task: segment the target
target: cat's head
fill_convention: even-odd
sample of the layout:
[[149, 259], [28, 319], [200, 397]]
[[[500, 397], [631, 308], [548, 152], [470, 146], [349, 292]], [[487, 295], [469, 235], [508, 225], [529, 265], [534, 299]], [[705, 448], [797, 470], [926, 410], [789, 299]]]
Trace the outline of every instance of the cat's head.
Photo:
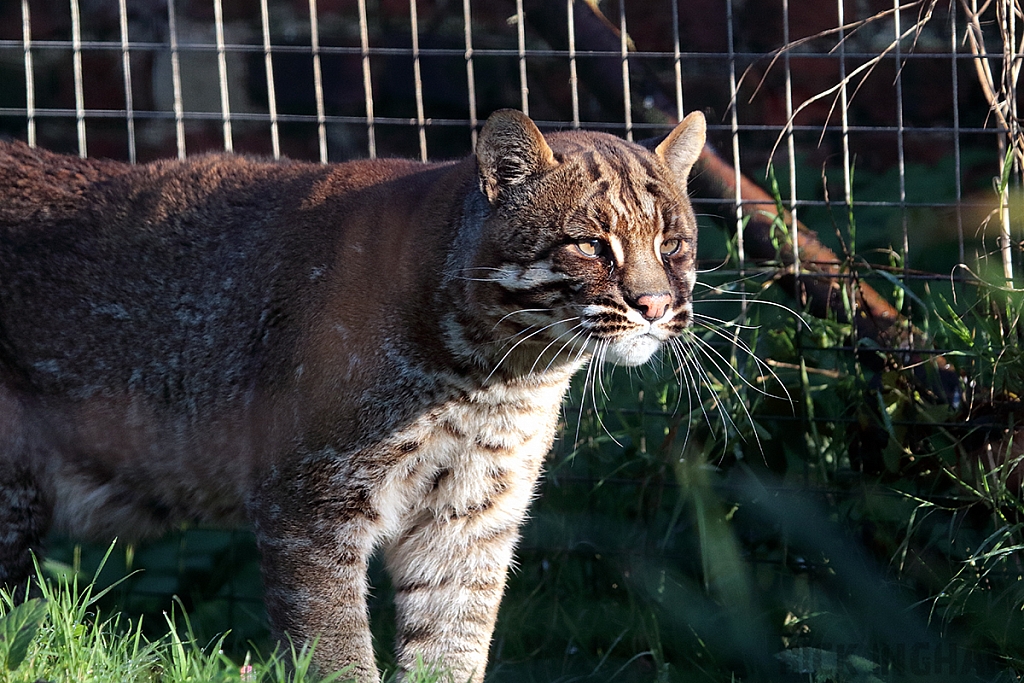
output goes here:
[[554, 133], [545, 138], [528, 117], [512, 109], [492, 114], [481, 131], [476, 150], [480, 189], [488, 206], [470, 270], [474, 305], [486, 312], [495, 349], [530, 359], [593, 354], [600, 359], [622, 365], [640, 365], [691, 324], [697, 238], [696, 219], [687, 195], [687, 177], [705, 142], [705, 119], [700, 113], [690, 113], [654, 151], [606, 134], [583, 132]]

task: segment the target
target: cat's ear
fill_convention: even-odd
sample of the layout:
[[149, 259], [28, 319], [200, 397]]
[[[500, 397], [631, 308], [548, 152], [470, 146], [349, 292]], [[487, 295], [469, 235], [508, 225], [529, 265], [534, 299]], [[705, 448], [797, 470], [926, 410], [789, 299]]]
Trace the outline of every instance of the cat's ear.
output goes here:
[[687, 115], [676, 127], [655, 149], [655, 153], [663, 159], [676, 175], [680, 179], [685, 182], [694, 164], [697, 160], [706, 141], [706, 123], [704, 115], [698, 110]]
[[521, 184], [534, 175], [558, 166], [552, 151], [534, 122], [520, 111], [505, 109], [493, 113], [486, 121], [478, 137], [476, 152], [481, 190], [490, 203], [494, 204], [504, 189]]

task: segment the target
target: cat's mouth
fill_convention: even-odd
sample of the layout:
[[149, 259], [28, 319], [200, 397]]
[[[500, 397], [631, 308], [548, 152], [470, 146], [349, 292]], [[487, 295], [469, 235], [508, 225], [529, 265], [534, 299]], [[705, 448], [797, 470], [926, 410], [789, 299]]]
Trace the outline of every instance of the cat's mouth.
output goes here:
[[613, 341], [607, 344], [606, 350], [601, 355], [602, 360], [616, 365], [634, 367], [646, 363], [661, 347], [664, 341], [657, 336], [652, 331]]
[[687, 314], [685, 308], [678, 310], [669, 310], [657, 320], [650, 321], [645, 319], [637, 312], [630, 310], [624, 312], [620, 310], [610, 311], [600, 306], [591, 306], [584, 309], [585, 326], [592, 330], [590, 344], [596, 361], [631, 367], [642, 365], [650, 360], [662, 346], [670, 342], [686, 324], [680, 324]]
[[645, 364], [657, 353], [660, 348], [676, 336], [669, 325], [658, 322], [647, 324], [637, 325], [632, 329], [609, 338], [596, 337], [595, 359], [616, 365], [633, 367]]

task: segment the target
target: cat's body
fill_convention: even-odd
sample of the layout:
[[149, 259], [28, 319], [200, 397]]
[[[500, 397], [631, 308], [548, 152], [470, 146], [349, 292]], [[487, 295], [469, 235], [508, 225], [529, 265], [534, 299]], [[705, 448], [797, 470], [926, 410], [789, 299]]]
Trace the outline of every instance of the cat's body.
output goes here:
[[503, 111], [485, 125], [475, 157], [445, 165], [379, 160], [327, 166], [214, 156], [135, 167], [55, 155], [0, 143], [0, 583], [22, 583], [49, 528], [101, 539], [151, 536], [183, 521], [254, 524], [262, 556], [269, 614], [275, 629], [299, 639], [319, 637], [317, 661], [324, 670], [352, 663], [361, 679], [376, 679], [365, 605], [367, 559], [381, 546], [397, 592], [399, 663], [410, 667], [417, 657], [452, 668], [458, 680], [481, 679], [507, 568], [571, 375], [595, 353], [629, 365], [642, 362], [689, 324], [696, 228], [685, 193], [685, 177], [703, 143], [703, 118], [690, 117], [653, 153], [607, 136], [581, 133], [549, 136], [550, 147], [522, 114]]

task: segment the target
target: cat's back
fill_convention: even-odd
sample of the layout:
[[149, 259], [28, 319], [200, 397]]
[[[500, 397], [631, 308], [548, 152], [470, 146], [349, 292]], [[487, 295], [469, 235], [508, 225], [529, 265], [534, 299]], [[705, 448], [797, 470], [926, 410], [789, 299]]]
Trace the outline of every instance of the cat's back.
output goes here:
[[0, 141], [0, 225], [9, 226], [21, 223], [31, 217], [41, 218], [73, 210], [82, 205], [84, 193], [88, 187], [103, 179], [120, 175], [130, 170], [129, 166], [112, 162], [68, 156], [30, 147], [24, 143]]
[[135, 165], [56, 154], [17, 143], [0, 143], [0, 372], [0, 378], [16, 375], [20, 383], [47, 394], [91, 396], [100, 391], [139, 391], [173, 402], [222, 401], [258, 383], [277, 382], [323, 296], [326, 276], [339, 265], [338, 253], [347, 233], [366, 229], [350, 217], [354, 207], [386, 207], [387, 201], [368, 201], [367, 195], [386, 194], [382, 187], [421, 173], [431, 167], [406, 161], [373, 161], [328, 165], [214, 154]]
[[203, 154], [183, 160], [168, 159], [137, 165], [116, 161], [58, 154], [17, 141], [0, 141], [0, 226], [7, 231], [60, 224], [68, 220], [88, 221], [90, 217], [104, 216], [108, 229], [128, 222], [133, 228], [173, 215], [185, 215], [229, 209], [244, 216], [272, 206], [280, 211], [321, 203], [329, 192], [333, 201], [342, 201], [374, 187], [424, 170], [429, 165], [403, 160], [356, 161], [343, 164], [328, 165], [225, 154]]

